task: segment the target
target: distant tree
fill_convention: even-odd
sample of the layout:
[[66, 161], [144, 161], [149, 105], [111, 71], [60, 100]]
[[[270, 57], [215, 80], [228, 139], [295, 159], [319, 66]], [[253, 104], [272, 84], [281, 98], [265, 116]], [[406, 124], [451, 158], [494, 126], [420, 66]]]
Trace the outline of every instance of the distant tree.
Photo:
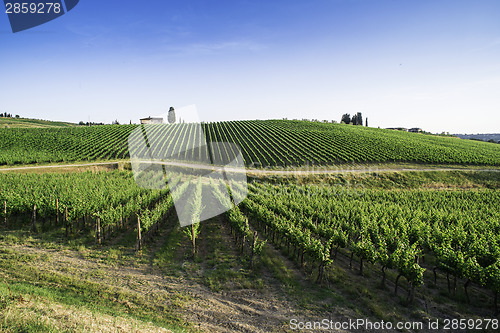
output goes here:
[[368, 119], [366, 116], [365, 125], [367, 128], [368, 126]]
[[351, 121], [352, 124], [355, 125], [363, 125], [363, 120], [362, 115], [359, 111], [357, 114], [352, 116]]
[[120, 125], [119, 121], [116, 119], [112, 122], [112, 125]]
[[86, 124], [82, 121], [81, 121], [77, 124], [80, 125], [84, 125]]
[[176, 122], [176, 117], [174, 107], [170, 107], [168, 114], [168, 122], [171, 123], [171, 124]]
[[358, 112], [356, 116], [356, 125], [359, 125], [363, 126], [363, 120], [362, 113], [360, 112]]
[[16, 113], [15, 118], [19, 118], [21, 117], [17, 114]]
[[350, 114], [347, 113], [343, 115], [341, 119], [341, 123], [342, 122], [346, 124], [350, 124], [351, 123], [351, 119]]

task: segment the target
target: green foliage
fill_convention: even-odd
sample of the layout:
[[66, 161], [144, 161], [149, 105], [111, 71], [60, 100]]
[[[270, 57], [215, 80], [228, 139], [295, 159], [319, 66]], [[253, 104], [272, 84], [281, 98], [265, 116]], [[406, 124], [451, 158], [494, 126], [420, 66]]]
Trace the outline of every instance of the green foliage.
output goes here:
[[195, 191], [194, 195], [191, 200], [191, 223], [184, 231], [189, 238], [192, 242], [193, 252], [193, 257], [196, 253], [196, 240], [201, 232], [200, 217], [202, 212], [204, 208], [202, 205], [202, 190], [203, 186], [201, 177], [199, 177], [197, 182]]
[[400, 190], [396, 191], [366, 190], [362, 193], [338, 192], [332, 186], [317, 187], [313, 185], [275, 185], [254, 183], [249, 186], [250, 193], [243, 204], [250, 215], [284, 238], [286, 242], [304, 248], [309, 256], [321, 265], [329, 262], [328, 249], [343, 247], [364, 261], [379, 263], [382, 267], [395, 269], [414, 287], [423, 283], [424, 268], [419, 265], [419, 259], [425, 252], [434, 254], [437, 265], [443, 272], [461, 278], [467, 278], [476, 283], [500, 292], [500, 212], [496, 204], [500, 201], [500, 192], [487, 189], [467, 192], [457, 191]]
[[[86, 216], [100, 218], [102, 226], [109, 226], [117, 224], [121, 218], [129, 217], [142, 210], [142, 216], [146, 221], [144, 228], [147, 228], [149, 222], [155, 219], [157, 214], [162, 212], [147, 210], [168, 193], [168, 189], [160, 190], [149, 190], [138, 187], [135, 182], [132, 173], [120, 171], [94, 173], [90, 172], [59, 174], [0, 174], [0, 201], [2, 205], [1, 211], [3, 216], [3, 202], [7, 202], [7, 216], [24, 215], [31, 214], [34, 204], [37, 208], [37, 216], [44, 218], [53, 218], [59, 213], [61, 217], [67, 209], [69, 221], [76, 221]], [[163, 209], [168, 209], [167, 204], [172, 204], [169, 195]]]
[[107, 126], [47, 128], [0, 128], [0, 161], [0, 165], [25, 164], [48, 162], [61, 162], [106, 159], [128, 158], [128, 136], [134, 129], [136, 125], [109, 125]]
[[347, 113], [343, 115], [341, 119], [341, 122], [345, 124], [349, 124], [351, 123], [351, 119], [350, 114]]

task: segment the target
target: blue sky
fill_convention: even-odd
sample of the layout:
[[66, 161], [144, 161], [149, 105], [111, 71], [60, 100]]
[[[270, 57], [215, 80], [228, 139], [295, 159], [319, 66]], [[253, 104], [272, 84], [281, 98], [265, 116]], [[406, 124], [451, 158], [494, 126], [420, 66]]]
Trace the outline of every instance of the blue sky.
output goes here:
[[166, 113], [169, 108], [196, 104], [201, 120], [207, 121], [275, 118], [340, 120], [342, 114], [362, 112], [371, 126], [390, 127], [420, 127], [431, 132], [472, 133], [500, 132], [500, 1], [451, 1], [303, 0], [273, 1], [247, 0], [177, 1], [147, 0], [143, 1], [81, 0], [78, 6], [64, 16], [36, 28], [12, 34], [6, 14], [0, 13], [0, 111], [28, 117], [68, 121], [137, 122], [141, 117]]

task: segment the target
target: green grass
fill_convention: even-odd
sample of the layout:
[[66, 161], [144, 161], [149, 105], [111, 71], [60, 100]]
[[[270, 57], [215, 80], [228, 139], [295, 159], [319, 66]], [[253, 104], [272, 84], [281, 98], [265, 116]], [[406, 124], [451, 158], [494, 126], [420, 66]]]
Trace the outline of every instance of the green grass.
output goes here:
[[[151, 322], [157, 325], [169, 328], [182, 327], [187, 327], [185, 323], [165, 308], [160, 302], [156, 303], [149, 298], [131, 294], [119, 289], [64, 274], [52, 272], [48, 273], [42, 272], [32, 267], [18, 255], [1, 251], [0, 255], [1, 259], [0, 268], [9, 272], [0, 285], [0, 308], [15, 310], [16, 300], [20, 296], [26, 299], [32, 297], [45, 300], [51, 303], [61, 304], [65, 307], [72, 307], [114, 317], [132, 318], [144, 322]], [[94, 271], [92, 277], [98, 277], [104, 272]], [[9, 329], [15, 328], [15, 324], [9, 324]], [[119, 299], [126, 299], [128, 302], [120, 302]], [[35, 329], [27, 332], [37, 332]], [[14, 298], [9, 295], [13, 294]]]
[[[63, 239], [64, 228], [58, 228], [37, 234], [33, 234], [28, 226], [12, 229], [2, 229], [0, 240], [0, 332], [78, 332], [88, 331], [87, 323], [81, 316], [90, 316], [103, 328], [117, 321], [127, 327], [139, 330], [147, 328], [157, 331], [160, 326], [177, 332], [191, 332], [191, 326], [180, 318], [169, 304], [178, 308], [182, 303], [180, 299], [184, 296], [178, 293], [167, 299], [129, 291], [123, 284], [123, 280], [116, 284], [108, 282], [117, 278], [112, 275], [112, 270], [143, 262], [143, 255], [125, 247], [114, 244], [100, 247], [94, 244], [94, 239], [76, 236], [69, 239]], [[40, 269], [39, 263], [58, 264], [58, 255], [74, 258], [80, 257], [89, 264], [96, 263], [99, 267], [82, 274], [81, 267], [77, 268], [69, 264], [61, 266], [54, 270]], [[63, 313], [69, 318], [66, 326], [55, 320]], [[40, 249], [32, 252], [25, 249]]]
[[437, 189], [468, 189], [479, 188], [500, 189], [500, 172], [492, 171], [467, 170], [447, 171], [378, 171], [378, 168], [372, 168], [363, 172], [350, 172], [326, 174], [287, 175], [271, 176], [251, 176], [249, 181], [268, 182], [275, 184], [286, 184], [286, 183], [299, 185], [306, 184], [322, 186], [331, 186], [338, 187], [339, 191], [362, 191], [369, 188], [378, 189], [416, 189], [420, 188]]

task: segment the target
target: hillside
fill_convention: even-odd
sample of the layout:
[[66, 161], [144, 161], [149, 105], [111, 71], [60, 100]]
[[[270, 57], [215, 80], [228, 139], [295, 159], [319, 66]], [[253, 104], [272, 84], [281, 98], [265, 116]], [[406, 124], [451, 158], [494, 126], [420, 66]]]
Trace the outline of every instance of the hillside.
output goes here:
[[494, 133], [490, 134], [453, 134], [456, 136], [462, 139], [472, 139], [485, 141], [494, 140], [495, 142], [499, 142], [500, 140], [500, 134], [498, 133]]
[[[404, 132], [350, 125], [281, 120], [210, 122], [202, 125], [207, 142], [233, 142], [240, 146], [246, 165], [252, 167], [278, 167], [324, 165], [333, 165], [347, 163], [376, 163], [405, 162], [435, 164], [450, 164], [500, 166], [500, 146], [478, 141], [463, 140], [456, 138]], [[0, 129], [0, 135], [3, 139], [0, 143], [0, 165], [22, 164], [128, 158], [128, 136], [139, 125], [106, 125], [90, 127], [47, 128], [18, 128]], [[156, 140], [149, 138], [153, 153], [162, 156], [178, 148], [179, 143], [201, 135], [199, 126], [192, 124], [176, 124], [174, 125], [150, 125], [149, 133], [155, 133]], [[208, 151], [202, 149], [188, 152], [187, 157], [191, 154], [209, 155]]]
[[0, 128], [51, 128], [66, 127], [70, 127], [77, 126], [76, 124], [64, 122], [51, 121], [35, 119], [21, 118], [6, 118], [0, 117]]

